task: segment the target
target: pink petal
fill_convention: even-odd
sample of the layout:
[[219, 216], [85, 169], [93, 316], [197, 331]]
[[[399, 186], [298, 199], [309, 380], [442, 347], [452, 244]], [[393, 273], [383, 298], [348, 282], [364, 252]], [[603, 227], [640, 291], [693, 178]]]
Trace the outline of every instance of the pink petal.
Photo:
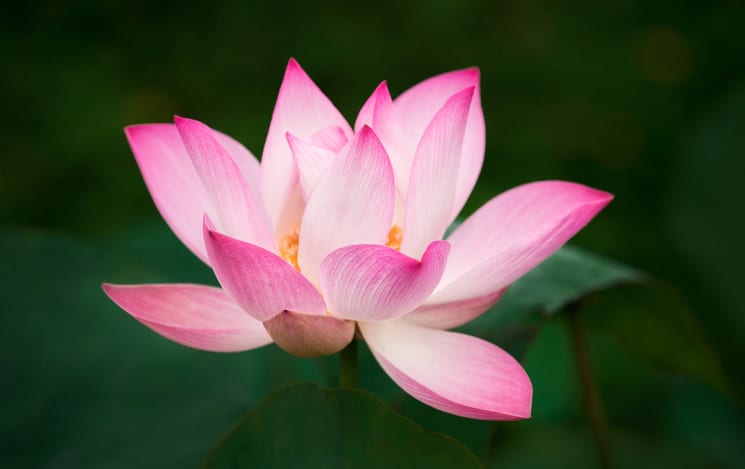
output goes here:
[[199, 176], [216, 210], [218, 227], [232, 236], [268, 249], [273, 249], [274, 244], [263, 208], [249, 188], [240, 171], [229, 154], [207, 126], [195, 120], [175, 117], [174, 121]]
[[256, 348], [273, 342], [262, 323], [249, 316], [224, 292], [218, 288], [201, 285], [183, 284], [119, 285], [103, 284], [103, 289], [112, 300], [136, 319], [157, 333], [177, 343], [198, 349], [219, 352], [237, 352]]
[[348, 141], [347, 135], [342, 127], [336, 126], [331, 126], [318, 131], [309, 137], [308, 141], [313, 145], [318, 146], [331, 151], [337, 153], [345, 146]]
[[330, 311], [334, 315], [345, 319], [377, 321], [393, 319], [412, 311], [428, 297], [437, 285], [444, 270], [449, 250], [448, 242], [442, 241], [435, 241], [427, 248], [420, 262], [386, 246], [378, 245], [356, 245], [340, 248], [328, 255], [321, 265], [320, 284]]
[[307, 201], [310, 197], [311, 193], [320, 179], [323, 173], [336, 156], [335, 152], [303, 140], [288, 132], [287, 139], [290, 147], [297, 167], [299, 182], [303, 197]]
[[213, 134], [221, 145], [228, 153], [242, 175], [255, 197], [260, 201], [260, 185], [261, 169], [260, 164], [253, 154], [239, 142], [231, 137], [213, 129]]
[[262, 157], [262, 189], [263, 199], [273, 225], [278, 226], [288, 200], [294, 191], [297, 180], [293, 177], [294, 167], [291, 153], [285, 135], [290, 132], [301, 138], [308, 138], [318, 131], [331, 126], [339, 126], [347, 136], [352, 136], [352, 131], [347, 122], [331, 102], [313, 82], [294, 59], [290, 59], [279, 92]]
[[443, 279], [428, 303], [443, 303], [477, 297], [503, 289], [551, 255], [583, 227], [612, 200], [613, 195], [579, 184], [560, 181], [543, 181], [518, 186], [495, 197], [465, 221], [448, 239], [453, 246]]
[[228, 294], [249, 314], [260, 321], [265, 321], [286, 310], [307, 314], [325, 314], [326, 308], [323, 299], [313, 285], [308, 281], [288, 263], [275, 254], [260, 247], [240, 241], [215, 231], [211, 228], [209, 220], [205, 218], [204, 231], [205, 243], [213, 269], [220, 283]]
[[181, 241], [201, 260], [208, 264], [208, 259], [203, 241], [201, 224], [204, 213], [214, 213], [207, 193], [194, 167], [174, 124], [144, 124], [126, 127], [125, 132], [146, 185], [157, 208], [169, 226]]
[[406, 146], [401, 134], [403, 129], [394, 107], [386, 82], [384, 81], [376, 89], [362, 108], [355, 123], [355, 131], [359, 132], [365, 125], [371, 127], [382, 143], [388, 155], [394, 172], [397, 189], [401, 194], [405, 194], [409, 179], [409, 170], [413, 154]]
[[309, 280], [316, 283], [321, 262], [331, 251], [346, 245], [368, 243], [384, 244], [391, 226], [394, 207], [394, 182], [392, 170], [384, 149], [371, 129], [365, 126], [355, 137], [346, 151], [335, 158], [319, 180], [306, 206], [301, 226], [298, 250], [298, 261], [302, 272]]
[[457, 182], [466, 124], [475, 88], [470, 87], [455, 94], [447, 101], [434, 117], [424, 133], [417, 149], [412, 165], [406, 201], [406, 212], [401, 251], [413, 257], [419, 257], [430, 241], [437, 239], [441, 239], [450, 223]]
[[531, 417], [532, 386], [529, 378], [519, 363], [507, 353], [491, 343], [464, 334], [423, 327], [401, 320], [380, 323], [360, 322], [359, 327], [372, 352], [387, 374], [404, 390], [418, 400], [439, 410], [464, 417], [487, 420], [517, 420]]
[[451, 219], [455, 218], [462, 208], [476, 183], [483, 162], [485, 146], [485, 127], [479, 88], [480, 75], [477, 68], [470, 68], [442, 74], [424, 81], [407, 90], [393, 102], [401, 121], [407, 138], [408, 147], [413, 154], [426, 128], [436, 113], [453, 94], [468, 87], [476, 86], [469, 113], [467, 128], [465, 133], [455, 198], [451, 214]]
[[479, 316], [490, 308], [500, 299], [507, 289], [504, 289], [499, 291], [474, 298], [446, 303], [441, 303], [431, 304], [426, 302], [411, 313], [406, 315], [406, 319], [410, 322], [428, 327], [440, 329], [451, 329], [467, 323]]

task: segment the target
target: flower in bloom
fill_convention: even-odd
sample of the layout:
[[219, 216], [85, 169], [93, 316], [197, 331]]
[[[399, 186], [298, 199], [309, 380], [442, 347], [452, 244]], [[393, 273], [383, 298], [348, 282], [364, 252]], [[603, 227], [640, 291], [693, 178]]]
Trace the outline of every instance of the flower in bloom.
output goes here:
[[485, 129], [479, 94], [479, 71], [473, 68], [449, 72], [423, 81], [393, 100], [384, 81], [361, 108], [353, 128], [294, 60], [290, 60], [281, 86], [260, 162], [237, 141], [195, 120], [176, 117], [174, 123], [129, 126], [125, 131], [144, 179], [158, 210], [181, 241], [213, 270], [222, 288], [193, 284], [103, 285], [110, 298], [140, 322], [170, 340], [199, 349], [224, 352], [250, 350], [273, 342], [292, 354], [310, 357], [338, 352], [354, 338], [356, 326], [385, 372], [410, 395], [439, 410], [477, 419], [510, 420], [530, 417], [532, 385], [521, 365], [494, 343], [449, 330], [472, 320], [494, 304], [510, 284], [552, 254], [610, 202], [612, 195], [578, 184], [559, 181], [534, 182], [508, 190], [481, 207], [443, 241], [444, 233], [460, 211], [476, 182], [484, 157]]

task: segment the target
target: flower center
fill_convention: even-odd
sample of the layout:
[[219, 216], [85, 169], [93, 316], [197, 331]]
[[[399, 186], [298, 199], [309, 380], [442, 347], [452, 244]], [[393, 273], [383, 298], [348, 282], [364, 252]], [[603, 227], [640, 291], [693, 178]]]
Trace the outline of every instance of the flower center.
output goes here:
[[[278, 250], [280, 257], [292, 265], [298, 271], [300, 271], [298, 260], [299, 228], [295, 227], [289, 234], [280, 239], [278, 246]], [[388, 233], [386, 246], [399, 251], [401, 244], [403, 232], [401, 228], [394, 224]]]

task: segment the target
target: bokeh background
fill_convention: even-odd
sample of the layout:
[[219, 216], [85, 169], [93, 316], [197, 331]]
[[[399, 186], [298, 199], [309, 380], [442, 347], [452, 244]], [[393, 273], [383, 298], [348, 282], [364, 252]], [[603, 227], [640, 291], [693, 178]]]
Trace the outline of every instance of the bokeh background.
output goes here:
[[[324, 366], [278, 355], [273, 349], [230, 356], [188, 351], [145, 330], [106, 301], [98, 286], [101, 281], [215, 281], [170, 234], [154, 208], [121, 131], [126, 124], [169, 121], [174, 114], [194, 117], [235, 137], [259, 156], [287, 58], [295, 57], [351, 122], [375, 85], [386, 78], [393, 95], [436, 73], [474, 65], [481, 68], [483, 105], [487, 124], [487, 150], [484, 170], [465, 212], [472, 211], [498, 192], [527, 181], [556, 178], [577, 181], [612, 192], [617, 198], [573, 243], [651, 274], [691, 310], [692, 326], [719, 359], [716, 383], [654, 365], [619, 347], [608, 334], [589, 332], [593, 362], [606, 405], [619, 466], [741, 467], [745, 459], [742, 393], [745, 388], [745, 309], [742, 305], [745, 161], [745, 4], [732, 0], [702, 2], [585, 1], [577, 0], [310, 2], [159, 2], [102, 0], [17, 2], [5, 7], [0, 22], [0, 143], [0, 229], [2, 233], [2, 323], [0, 356], [3, 410], [0, 425], [0, 466], [13, 467], [194, 467], [229, 425], [273, 387], [290, 379], [322, 380]], [[527, 423], [500, 425], [487, 462], [497, 467], [593, 467], [597, 462], [581, 408], [567, 330], [559, 320], [545, 326], [525, 360], [536, 385], [535, 418]], [[481, 457], [486, 450], [457, 427], [454, 431]], [[423, 420], [424, 429], [449, 431]], [[684, 344], [668, 353], [687, 353]], [[652, 326], [639, 323], [640, 335]]]

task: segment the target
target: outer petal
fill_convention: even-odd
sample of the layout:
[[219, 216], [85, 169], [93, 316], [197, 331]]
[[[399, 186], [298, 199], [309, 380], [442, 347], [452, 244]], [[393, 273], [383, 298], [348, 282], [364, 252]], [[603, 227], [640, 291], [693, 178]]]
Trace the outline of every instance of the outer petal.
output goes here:
[[261, 323], [249, 316], [227, 295], [221, 289], [209, 286], [186, 284], [118, 285], [104, 284], [103, 289], [112, 300], [136, 319], [154, 331], [175, 342], [198, 349], [219, 352], [232, 352], [253, 349], [273, 342]]
[[298, 272], [288, 263], [276, 255], [260, 247], [237, 240], [212, 230], [209, 220], [205, 219], [204, 232], [205, 244], [215, 273], [220, 283], [226, 291], [248, 314], [261, 321], [265, 321], [286, 310], [307, 314], [325, 314], [326, 310], [325, 303], [316, 289]]
[[323, 174], [309, 200], [302, 221], [298, 251], [298, 261], [303, 274], [313, 282], [317, 281], [321, 261], [333, 250], [350, 244], [375, 243], [384, 244], [391, 225], [394, 207], [394, 182], [392, 170], [384, 149], [371, 129], [365, 126], [355, 137], [345, 153], [338, 156]]
[[255, 156], [239, 142], [231, 137], [218, 131], [213, 130], [214, 135], [223, 148], [226, 150], [235, 164], [239, 169], [243, 177], [257, 200], [261, 200], [260, 187], [261, 166]]
[[198, 121], [176, 117], [175, 123], [198, 174], [217, 212], [219, 226], [227, 233], [239, 239], [253, 243], [271, 250], [274, 245], [265, 213], [261, 205], [249, 188], [241, 172], [228, 153], [215, 136], [211, 129]]
[[429, 242], [435, 239], [441, 239], [451, 221], [451, 215], [455, 195], [464, 137], [469, 110], [475, 88], [471, 87], [455, 94], [447, 101], [434, 117], [425, 131], [417, 149], [412, 166], [406, 201], [406, 210], [403, 239], [401, 246], [401, 251], [413, 257], [419, 257]]
[[285, 137], [286, 133], [290, 132], [301, 138], [308, 138], [321, 129], [331, 126], [339, 126], [349, 137], [353, 133], [347, 122], [331, 102], [312, 81], [295, 60], [291, 58], [286, 69], [273, 114], [262, 157], [262, 192], [264, 201], [271, 220], [276, 230], [287, 202], [294, 191], [297, 181], [294, 177], [294, 166], [291, 153]]
[[439, 281], [446, 264], [449, 245], [444, 241], [435, 241], [427, 249], [420, 262], [388, 247], [379, 245], [357, 245], [340, 248], [333, 252], [322, 262], [320, 284], [331, 313], [342, 318], [356, 320], [377, 321], [393, 319], [412, 311], [430, 295]]
[[406, 315], [406, 319], [411, 322], [428, 327], [440, 329], [449, 329], [454, 328], [469, 322], [479, 316], [486, 311], [500, 299], [507, 289], [505, 289], [478, 297], [446, 303], [426, 303], [422, 305], [410, 314]]
[[448, 98], [458, 91], [471, 86], [476, 86], [469, 113], [468, 124], [465, 134], [463, 146], [463, 157], [461, 158], [455, 200], [452, 209], [451, 219], [454, 219], [463, 207], [475, 184], [483, 162], [485, 146], [485, 124], [481, 106], [479, 86], [480, 75], [476, 67], [442, 74], [419, 83], [402, 94], [393, 102], [403, 126], [408, 146], [413, 154], [426, 128], [436, 113]]
[[613, 195], [579, 184], [560, 181], [542, 181], [519, 186], [497, 196], [466, 220], [448, 239], [453, 246], [443, 279], [428, 303], [441, 303], [461, 300], [481, 296], [504, 288], [541, 262], [560, 247], [583, 227], [603, 208], [612, 200]]
[[264, 322], [264, 326], [279, 347], [291, 354], [302, 357], [315, 357], [332, 354], [338, 352], [348, 345], [354, 337], [355, 323], [351, 321], [347, 321], [327, 315], [309, 315], [299, 314], [289, 311], [285, 311]]
[[502, 349], [486, 341], [463, 334], [423, 327], [401, 320], [379, 323], [363, 322], [358, 325], [375, 357], [389, 376], [408, 393], [418, 400], [442, 411], [469, 418], [489, 420], [516, 420], [530, 417], [532, 394], [532, 386], [527, 375], [519, 363]]
[[299, 179], [299, 183], [303, 197], [307, 201], [310, 197], [311, 193], [320, 179], [324, 171], [331, 163], [336, 156], [335, 152], [303, 140], [289, 133], [287, 133], [287, 140], [291, 149], [298, 173]]
[[402, 125], [395, 110], [386, 82], [384, 81], [376, 89], [362, 108], [355, 123], [355, 131], [358, 132], [366, 125], [372, 128], [380, 140], [389, 156], [395, 177], [396, 187], [400, 194], [405, 195], [409, 179], [409, 174], [413, 153], [406, 145], [402, 136]]
[[126, 127], [125, 132], [146, 185], [157, 208], [169, 226], [181, 241], [201, 260], [208, 264], [208, 259], [202, 236], [201, 222], [205, 213], [214, 213], [209, 197], [194, 167], [174, 124], [144, 124]]

